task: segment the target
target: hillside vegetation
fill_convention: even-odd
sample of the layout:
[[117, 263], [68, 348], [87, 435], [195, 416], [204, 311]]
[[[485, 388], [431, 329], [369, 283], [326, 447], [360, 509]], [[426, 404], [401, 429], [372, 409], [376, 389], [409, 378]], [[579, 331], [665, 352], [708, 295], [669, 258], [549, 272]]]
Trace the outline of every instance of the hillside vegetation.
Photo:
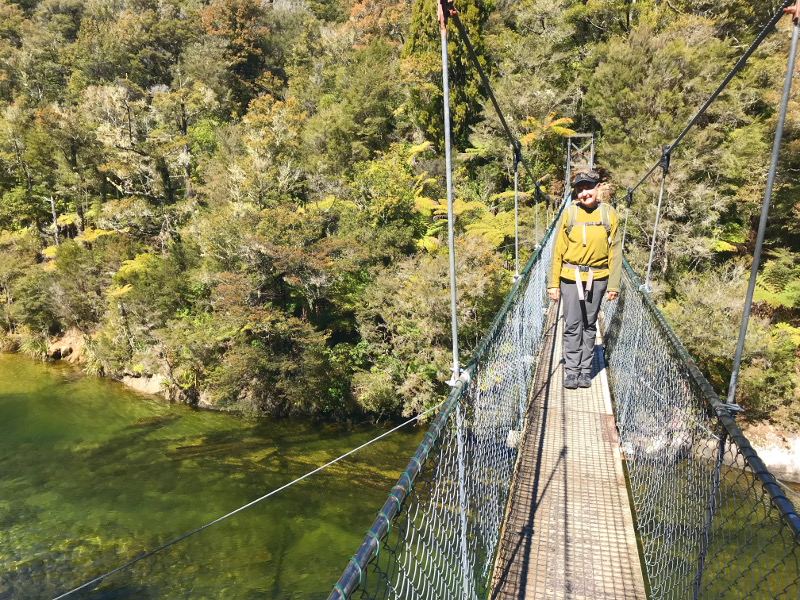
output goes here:
[[[273, 414], [318, 414], [330, 417], [411, 415], [439, 401], [448, 375], [450, 347], [438, 28], [434, 0], [208, 0], [0, 0], [0, 344], [43, 356], [48, 338], [71, 329], [84, 336], [86, 369], [111, 376], [160, 375], [174, 399]], [[546, 0], [458, 0], [457, 5], [512, 128], [526, 141], [525, 156], [552, 196], [562, 190], [565, 128], [597, 132], [599, 161], [620, 189], [635, 182], [706, 98], [776, 7], [773, 3], [645, 2]], [[788, 46], [787, 18], [674, 155], [655, 263], [655, 293], [676, 329], [717, 387], [724, 388], [730, 368]], [[513, 266], [512, 156], [455, 29], [450, 38], [461, 347], [466, 360], [510, 286]], [[798, 417], [800, 306], [797, 171], [800, 166], [800, 113], [790, 108], [782, 163], [739, 397], [753, 419], [772, 417], [788, 428]], [[635, 196], [629, 223], [629, 258], [641, 270], [654, 216], [655, 182]], [[544, 220], [545, 206], [523, 193], [521, 258], [525, 261], [536, 241], [535, 214]]]

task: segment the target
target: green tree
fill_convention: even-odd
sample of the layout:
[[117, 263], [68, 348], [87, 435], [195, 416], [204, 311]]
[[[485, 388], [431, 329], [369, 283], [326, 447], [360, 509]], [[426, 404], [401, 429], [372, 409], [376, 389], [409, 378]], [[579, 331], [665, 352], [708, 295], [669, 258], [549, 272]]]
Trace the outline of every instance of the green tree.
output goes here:
[[55, 311], [63, 327], [76, 327], [85, 334], [89, 334], [100, 320], [105, 308], [103, 293], [109, 282], [103, 274], [99, 253], [94, 253], [72, 240], [65, 240], [59, 247], [53, 263], [53, 286], [52, 293]]
[[[448, 259], [445, 251], [410, 256], [392, 268], [379, 269], [365, 292], [357, 314], [359, 329], [365, 344], [365, 358], [370, 367], [357, 373], [353, 380], [353, 396], [365, 409], [382, 414], [400, 413], [408, 415], [420, 412], [437, 401], [446, 388], [444, 382], [448, 377], [448, 365], [452, 364], [449, 314]], [[458, 314], [460, 346], [464, 358], [468, 356], [488, 326], [510, 281], [509, 275], [502, 267], [502, 261], [485, 242], [475, 236], [458, 237], [456, 247], [457, 271], [463, 274], [459, 281]]]
[[0, 0], [0, 98], [5, 102], [10, 102], [15, 95], [18, 88], [18, 71], [15, 67], [19, 60], [20, 49], [23, 42], [23, 33], [22, 29], [25, 22], [25, 15], [16, 4], [6, 0]]
[[70, 46], [71, 61], [74, 69], [70, 79], [70, 86], [77, 95], [85, 86], [109, 84], [118, 79], [126, 79], [145, 90], [154, 85], [169, 85], [172, 78], [171, 69], [184, 49], [195, 39], [199, 31], [194, 10], [189, 10], [178, 0], [169, 0], [161, 2], [154, 0], [125, 0], [117, 10], [103, 3], [92, 3], [85, 9], [75, 43]]
[[274, 65], [269, 64], [269, 56], [267, 50], [267, 37], [270, 33], [266, 12], [259, 2], [251, 0], [213, 0], [202, 11], [201, 22], [206, 35], [221, 40], [224, 45], [226, 58], [233, 76], [233, 98], [240, 111], [244, 110], [252, 99], [260, 93], [272, 91], [271, 78], [272, 74], [270, 70]]
[[426, 177], [427, 173], [415, 173], [414, 164], [415, 156], [428, 149], [428, 144], [413, 146], [406, 144], [393, 144], [387, 152], [381, 154], [372, 161], [356, 164], [353, 185], [353, 199], [358, 207], [367, 213], [371, 226], [377, 227], [393, 224], [410, 227], [416, 236], [426, 230], [420, 207], [430, 202], [425, 193], [425, 187], [434, 181]]
[[38, 248], [38, 238], [28, 230], [23, 230], [18, 233], [1, 232], [0, 238], [0, 322], [5, 330], [10, 332], [15, 330], [16, 324], [13, 316], [16, 282], [32, 270], [36, 262], [36, 255]]
[[348, 62], [337, 67], [327, 67], [334, 76], [324, 94], [317, 89], [308, 90], [314, 95], [315, 114], [310, 117], [304, 136], [312, 157], [312, 164], [318, 165], [332, 177], [350, 171], [354, 163], [370, 159], [378, 151], [384, 148], [391, 139], [397, 124], [396, 112], [402, 101], [398, 86], [399, 75], [395, 50], [383, 40], [374, 40], [365, 48], [355, 51]]
[[[438, 150], [444, 149], [442, 80], [441, 71], [441, 41], [440, 28], [437, 16], [437, 0], [423, 0], [414, 4], [409, 34], [403, 49], [401, 70], [404, 82], [408, 90], [408, 110], [422, 137], [433, 142]], [[448, 27], [448, 51], [452, 132], [455, 144], [460, 148], [466, 148], [471, 127], [480, 121], [481, 101], [480, 79], [475, 67], [471, 64], [465, 47], [454, 25], [450, 23]], [[484, 35], [489, 15], [494, 6], [493, 0], [457, 0], [454, 4], [484, 70], [489, 72]]]
[[244, 165], [244, 182], [249, 199], [260, 208], [280, 200], [288, 200], [300, 194], [303, 172], [300, 167], [302, 163], [300, 137], [306, 116], [296, 99], [289, 97], [286, 101], [276, 100], [267, 94], [256, 98], [251, 102], [243, 121], [245, 127], [243, 140], [247, 159]]

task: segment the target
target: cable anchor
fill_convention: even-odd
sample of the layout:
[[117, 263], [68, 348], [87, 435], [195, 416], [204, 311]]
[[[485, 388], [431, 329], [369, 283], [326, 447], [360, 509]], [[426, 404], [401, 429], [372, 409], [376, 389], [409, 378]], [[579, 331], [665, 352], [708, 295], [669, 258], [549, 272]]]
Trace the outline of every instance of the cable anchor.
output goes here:
[[450, 379], [445, 383], [450, 387], [454, 387], [458, 382], [461, 375], [465, 370], [465, 369], [459, 366], [457, 374], [455, 368], [450, 366], [450, 370], [452, 374]]
[[440, 27], [443, 31], [446, 30], [447, 22], [451, 16], [455, 16], [457, 12], [454, 7], [454, 2], [447, 0], [440, 0], [437, 4], [437, 13], [440, 24]]
[[725, 403], [716, 407], [715, 411], [718, 417], [725, 415], [735, 419], [737, 415], [745, 412], [745, 409], [739, 405], [734, 403]]
[[[522, 158], [521, 143], [515, 139], [513, 147], [513, 166], [515, 171], [516, 171], [520, 162], [522, 162]], [[538, 192], [538, 183], [536, 183], [536, 188]]]
[[630, 209], [632, 202], [633, 192], [633, 188], [628, 187], [627, 190], [625, 200], [628, 209]]
[[671, 148], [668, 144], [662, 147], [662, 154], [657, 166], [661, 167], [663, 171], [663, 175], [666, 176], [668, 172], [670, 164], [671, 152]]

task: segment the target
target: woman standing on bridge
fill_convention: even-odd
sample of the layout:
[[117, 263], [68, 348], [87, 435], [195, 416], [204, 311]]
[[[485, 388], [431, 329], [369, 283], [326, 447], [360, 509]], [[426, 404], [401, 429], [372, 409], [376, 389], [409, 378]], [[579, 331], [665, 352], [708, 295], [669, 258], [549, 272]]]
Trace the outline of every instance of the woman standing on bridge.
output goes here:
[[548, 296], [555, 301], [563, 297], [564, 330], [563, 334], [564, 388], [591, 387], [591, 371], [599, 308], [604, 294], [609, 301], [618, 297], [622, 265], [621, 246], [621, 233], [616, 212], [609, 204], [598, 201], [599, 174], [592, 170], [577, 173], [574, 180], [572, 196], [573, 202], [564, 212], [555, 232], [555, 247], [548, 274]]

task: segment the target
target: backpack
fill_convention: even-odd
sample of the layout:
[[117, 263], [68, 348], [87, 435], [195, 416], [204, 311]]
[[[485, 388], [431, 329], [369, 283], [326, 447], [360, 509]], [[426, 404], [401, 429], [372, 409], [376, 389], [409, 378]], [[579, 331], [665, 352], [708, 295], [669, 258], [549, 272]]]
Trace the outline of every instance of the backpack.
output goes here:
[[[603, 226], [607, 232], [608, 245], [611, 246], [610, 227], [610, 205], [604, 202], [599, 204], [600, 212], [600, 216], [601, 220], [598, 222], [590, 222], [582, 223], [579, 225], [588, 226]], [[566, 223], [566, 231], [568, 236], [577, 220], [578, 208], [576, 204], [572, 204], [567, 208]], [[586, 244], [584, 240], [584, 247]]]

